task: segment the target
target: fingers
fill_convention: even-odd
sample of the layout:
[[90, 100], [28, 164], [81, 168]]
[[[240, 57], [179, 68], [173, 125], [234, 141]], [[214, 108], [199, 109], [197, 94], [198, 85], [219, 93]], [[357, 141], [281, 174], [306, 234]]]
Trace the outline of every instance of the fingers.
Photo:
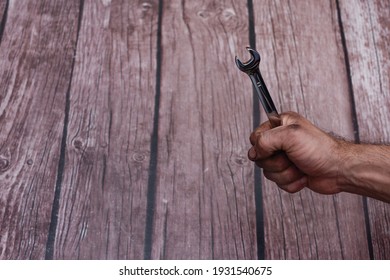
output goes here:
[[274, 182], [278, 185], [278, 187], [285, 191], [290, 193], [294, 193], [299, 191], [306, 187], [308, 182], [306, 181], [308, 180], [306, 175], [302, 173], [298, 170], [293, 168], [290, 168], [280, 173], [270, 173], [266, 171], [263, 172], [265, 177], [270, 180]]
[[286, 185], [278, 185], [279, 187], [280, 188], [285, 191], [291, 193], [295, 193], [301, 190], [307, 186], [307, 178], [308, 177], [304, 176], [303, 177], [297, 180]]
[[267, 129], [268, 122], [263, 127], [261, 126], [252, 133], [250, 139], [253, 146], [248, 153], [248, 158], [253, 161], [262, 160], [272, 156], [275, 152], [285, 150], [283, 151], [289, 152], [289, 151], [296, 141], [300, 126], [298, 124], [294, 124], [286, 126], [282, 126], [275, 128], [271, 130]]
[[263, 173], [266, 178], [274, 182], [280, 186], [285, 186], [290, 184], [296, 181], [301, 179], [304, 175], [302, 172], [293, 165], [291, 165], [291, 166], [284, 170], [280, 172], [272, 172], [267, 170], [263, 170]]
[[256, 165], [261, 168], [270, 172], [281, 172], [285, 170], [289, 167], [293, 165], [293, 164], [288, 158], [285, 153], [281, 152], [277, 152], [277, 153], [268, 158], [261, 160], [255, 161]]
[[[285, 153], [279, 152], [268, 158], [261, 160], [254, 161], [257, 166], [263, 168], [263, 173], [266, 178], [274, 182], [282, 189], [288, 192], [293, 193], [299, 191], [307, 185], [306, 175], [297, 168], [288, 158]], [[256, 157], [251, 153], [257, 153], [254, 147], [248, 151], [248, 157]]]
[[255, 145], [256, 141], [260, 134], [266, 131], [271, 129], [272, 127], [270, 122], [268, 121], [263, 123], [252, 132], [250, 136], [250, 141], [252, 145]]
[[253, 147], [249, 149], [248, 154], [248, 158], [252, 161], [256, 161], [257, 155], [257, 153], [255, 147]]
[[275, 182], [281, 189], [291, 193], [299, 191], [307, 185], [307, 178], [305, 174], [294, 165], [287, 156], [286, 153], [292, 151], [294, 146], [294, 140], [300, 135], [300, 131], [304, 122], [299, 121], [303, 118], [301, 116], [295, 113], [289, 112], [281, 115], [281, 121], [282, 125], [274, 128], [272, 128], [271, 123], [268, 121], [262, 124], [251, 133], [250, 137], [250, 141], [252, 145], [248, 152], [248, 158], [256, 163], [256, 165], [262, 168], [265, 177], [270, 180]]
[[[304, 120], [302, 118], [298, 113], [294, 112], [286, 112], [281, 114], [280, 113], [281, 126], [286, 126], [298, 123]], [[263, 123], [252, 132], [250, 136], [250, 141], [252, 145], [255, 145], [257, 139], [260, 134], [273, 128], [273, 127], [270, 122], [271, 121], [267, 121]]]

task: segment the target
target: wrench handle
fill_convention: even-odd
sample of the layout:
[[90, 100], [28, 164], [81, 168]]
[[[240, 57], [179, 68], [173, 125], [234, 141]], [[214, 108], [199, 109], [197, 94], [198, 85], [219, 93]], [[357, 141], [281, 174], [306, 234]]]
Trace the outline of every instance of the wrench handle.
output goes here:
[[271, 127], [274, 128], [280, 126], [281, 126], [281, 119], [279, 114], [275, 113], [269, 113], [271, 114], [267, 114], [267, 116], [271, 124]]
[[267, 88], [264, 81], [258, 68], [256, 70], [249, 74], [248, 74], [257, 93], [259, 99], [265, 111], [270, 122], [272, 127], [276, 127], [281, 125], [281, 120], [273, 101]]

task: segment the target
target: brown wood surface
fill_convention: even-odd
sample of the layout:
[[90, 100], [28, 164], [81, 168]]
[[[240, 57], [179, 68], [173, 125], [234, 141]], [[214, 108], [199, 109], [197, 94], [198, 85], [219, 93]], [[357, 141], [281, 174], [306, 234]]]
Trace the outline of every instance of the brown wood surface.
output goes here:
[[[347, 76], [337, 15], [337, 9], [335, 1], [293, 1], [286, 3], [282, 1], [254, 1], [255, 19], [255, 28], [258, 48], [263, 54], [261, 68], [270, 90], [281, 111], [298, 111], [324, 130], [332, 132], [353, 140], [353, 126]], [[369, 258], [368, 248], [362, 200], [359, 196], [344, 194], [333, 196], [325, 196], [314, 193], [307, 189], [292, 195], [279, 190], [275, 184], [265, 179], [263, 192], [265, 240], [265, 257], [272, 259], [332, 259]]]
[[[78, 1], [11, 1], [5, 14], [6, 18], [0, 46], [0, 155], [0, 259], [44, 259], [47, 242], [55, 187], [56, 183], [64, 118], [65, 100], [70, 78], [76, 38], [78, 11]], [[2, 0], [2, 9], [7, 5]]]
[[[356, 107], [356, 112], [359, 136], [361, 142], [390, 144], [390, 29], [390, 1], [341, 1], [341, 7], [344, 30], [345, 30], [354, 98]], [[390, 204], [383, 203], [372, 199], [368, 199], [367, 206], [374, 259], [390, 259]]]
[[155, 90], [157, 21], [158, 2], [98, 1], [91, 0], [84, 3], [82, 22], [78, 41], [75, 66], [72, 81], [66, 155], [66, 162], [61, 192], [60, 207], [54, 252], [54, 258], [75, 259], [142, 259], [144, 254], [144, 240], [147, 198], [146, 200], [148, 176]]
[[164, 1], [164, 12], [162, 22], [162, 43], [163, 55], [162, 59], [161, 102], [159, 117], [159, 148], [154, 230], [152, 258], [169, 259], [253, 259], [257, 257], [254, 193], [253, 184], [253, 167], [246, 158], [248, 139], [252, 123], [252, 91], [249, 80], [234, 65], [234, 54], [244, 54], [248, 39], [247, 12], [246, 3], [241, 1]]
[[255, 43], [262, 56], [261, 71], [279, 111], [296, 110], [325, 130], [356, 141], [389, 143], [390, 111], [390, 3], [384, 0], [349, 1], [339, 0], [318, 1], [222, 0], [187, 1], [70, 0], [2, 1], [0, 6], [0, 259], [257, 259], [345, 259], [390, 258], [390, 209], [388, 204], [348, 194], [325, 196], [306, 190], [296, 194], [288, 194], [279, 190], [275, 184], [258, 177], [258, 169], [247, 159], [248, 137], [263, 108], [256, 109], [249, 79], [234, 66], [234, 56], [249, 58], [244, 46]]
[[7, 0], [1, 0], [0, 3], [0, 37], [3, 34], [4, 28], [6, 21], [7, 17], [7, 13], [9, 4]]

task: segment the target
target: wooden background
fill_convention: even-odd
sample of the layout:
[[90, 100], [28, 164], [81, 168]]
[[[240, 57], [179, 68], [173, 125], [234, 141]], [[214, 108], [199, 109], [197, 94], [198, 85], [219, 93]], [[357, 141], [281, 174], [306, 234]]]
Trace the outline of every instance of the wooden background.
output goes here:
[[390, 204], [348, 194], [325, 196], [305, 190], [293, 195], [281, 191], [272, 183], [263, 179], [261, 171], [247, 160], [248, 138], [253, 127], [265, 120], [248, 78], [236, 68], [233, 57], [248, 58], [245, 47], [249, 45], [258, 49], [262, 56], [261, 70], [279, 111], [295, 110], [322, 128], [357, 142], [390, 143], [390, 4], [389, 0], [270, 1], [266, 0], [218, 1], [152, 0], [147, 1], [111, 0], [0, 0], [0, 259], [342, 259], [390, 259]]

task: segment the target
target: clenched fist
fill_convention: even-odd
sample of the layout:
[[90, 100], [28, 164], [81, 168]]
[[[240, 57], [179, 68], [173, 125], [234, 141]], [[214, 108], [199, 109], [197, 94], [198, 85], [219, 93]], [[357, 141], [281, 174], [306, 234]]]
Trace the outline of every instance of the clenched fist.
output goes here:
[[316, 192], [324, 194], [333, 194], [343, 191], [369, 196], [389, 202], [390, 198], [390, 147], [381, 145], [361, 145], [350, 143], [332, 136], [319, 129], [299, 114], [292, 112], [280, 114], [282, 125], [272, 129], [269, 121], [262, 124], [251, 134], [250, 139], [252, 146], [248, 152], [248, 158], [256, 163], [256, 165], [262, 168], [265, 177], [273, 181], [283, 190], [293, 193], [307, 187]]

